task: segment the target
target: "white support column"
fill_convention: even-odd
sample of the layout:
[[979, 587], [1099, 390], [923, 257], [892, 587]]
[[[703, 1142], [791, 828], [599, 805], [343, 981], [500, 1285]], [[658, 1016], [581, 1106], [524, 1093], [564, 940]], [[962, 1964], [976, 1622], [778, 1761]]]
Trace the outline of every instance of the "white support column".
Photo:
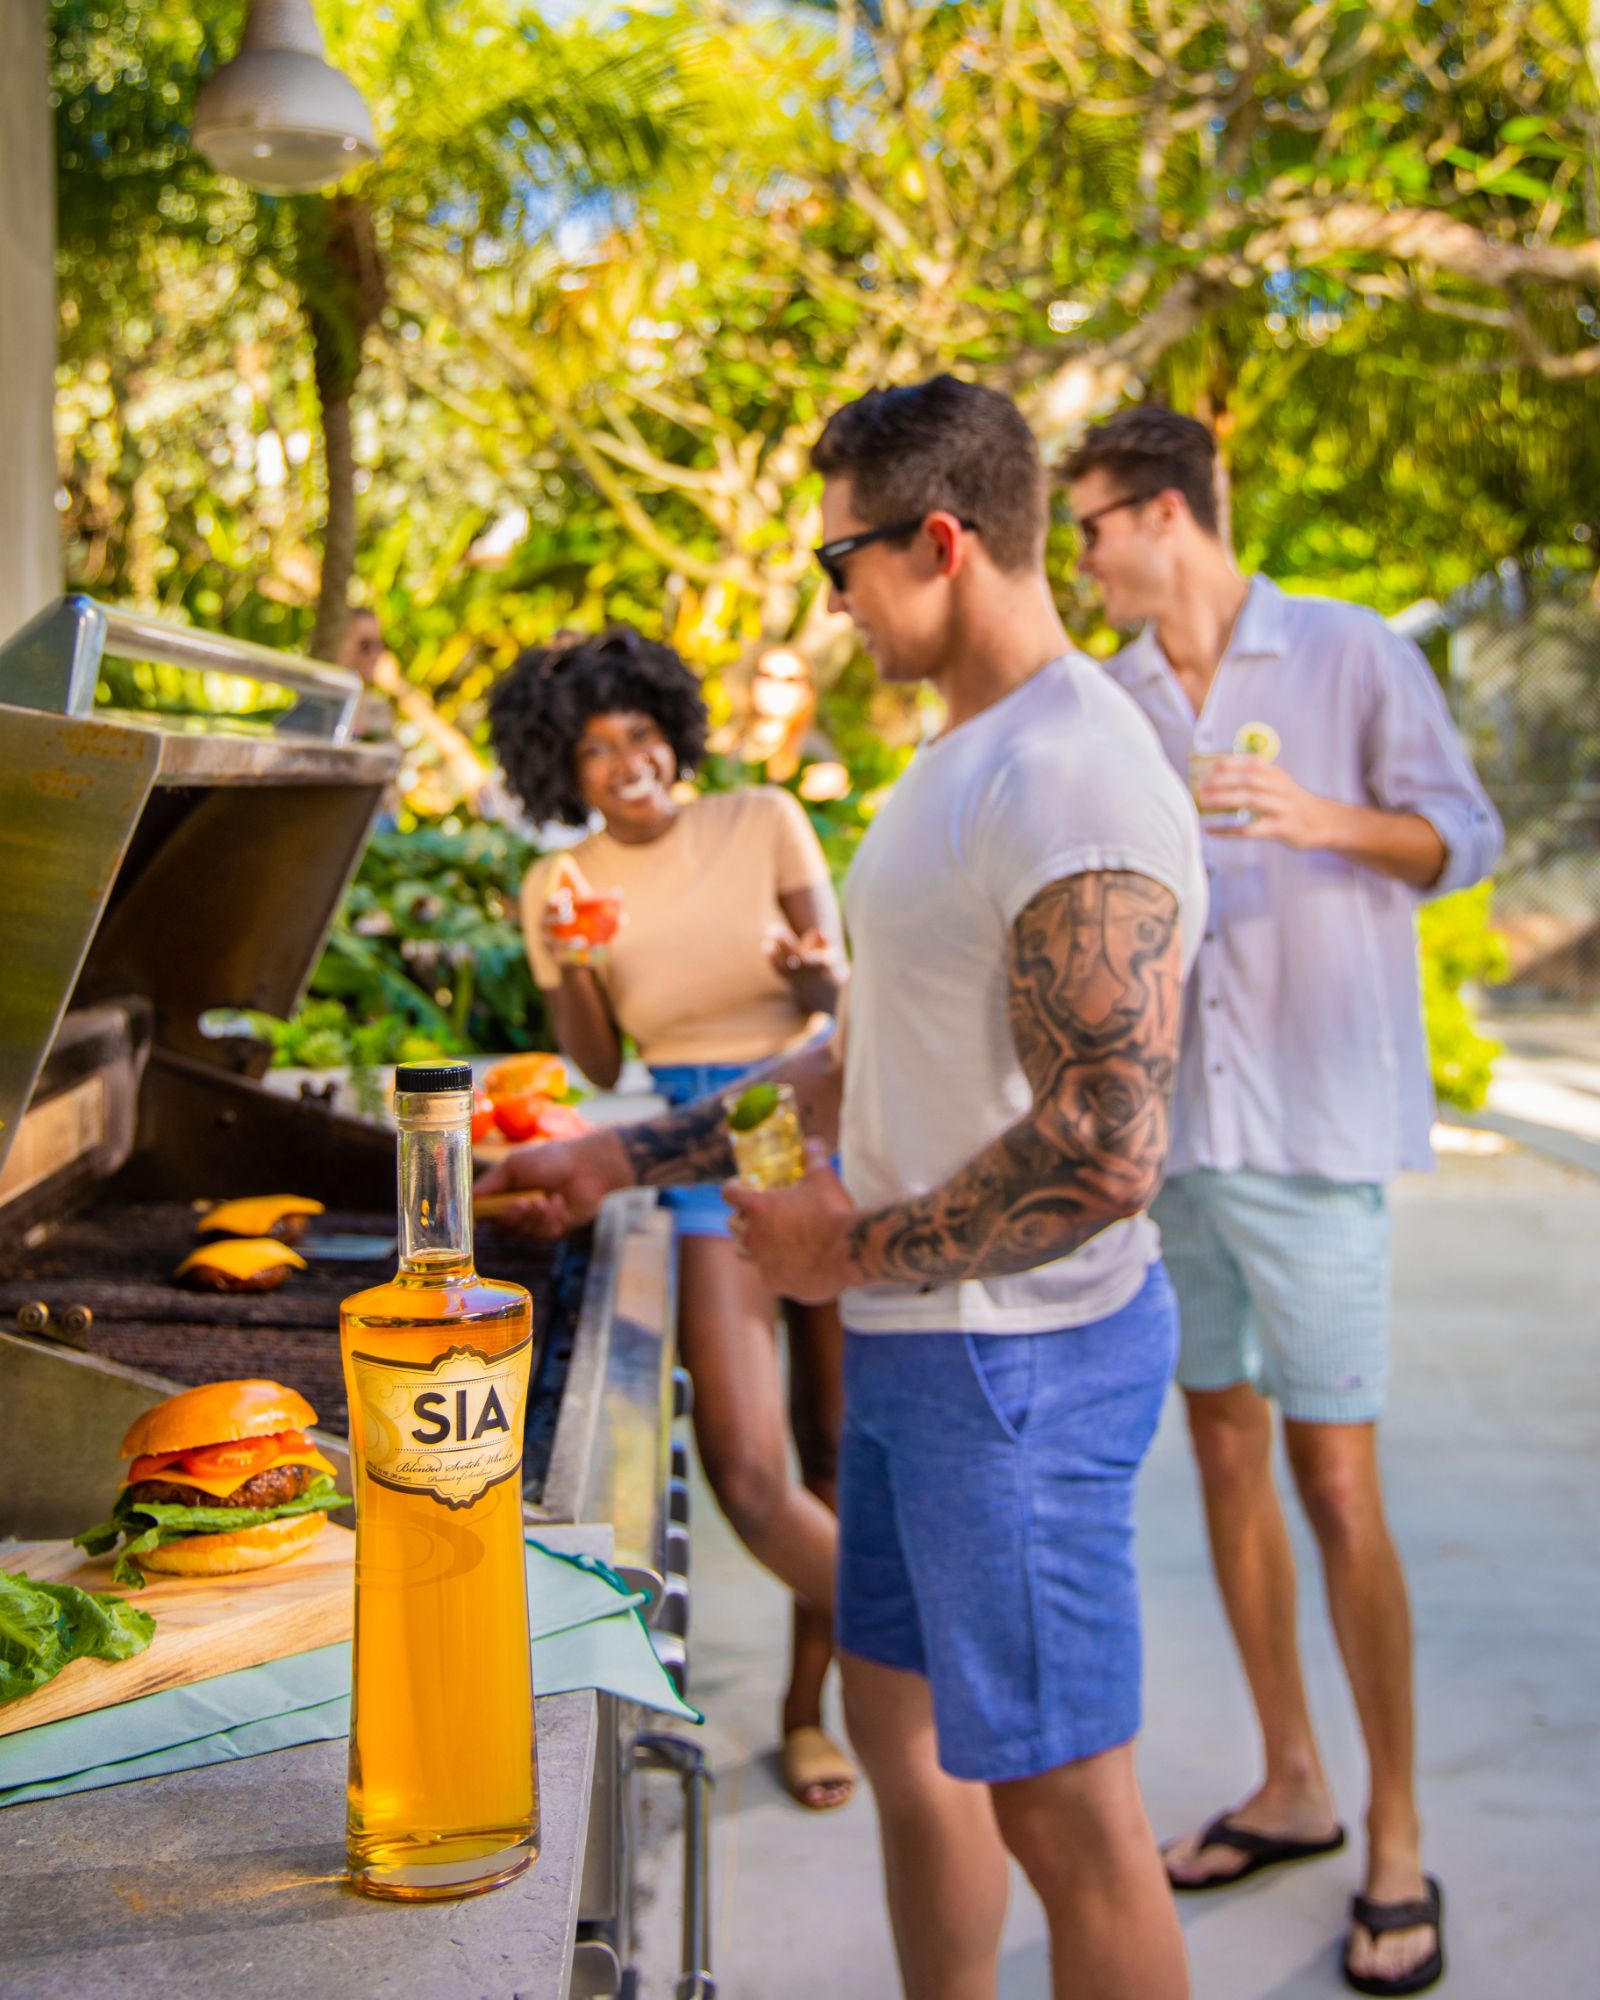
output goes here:
[[54, 157], [45, 34], [46, 0], [0, 0], [0, 299], [0, 640], [62, 590], [61, 546], [54, 497], [57, 483], [52, 423], [56, 329]]

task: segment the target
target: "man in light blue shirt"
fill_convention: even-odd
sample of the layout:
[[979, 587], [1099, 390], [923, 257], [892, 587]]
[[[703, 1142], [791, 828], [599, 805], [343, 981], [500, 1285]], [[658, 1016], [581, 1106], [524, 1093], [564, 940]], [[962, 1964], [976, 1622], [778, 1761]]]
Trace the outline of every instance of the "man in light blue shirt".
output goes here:
[[1183, 1320], [1180, 1365], [1218, 1577], [1261, 1725], [1265, 1779], [1247, 1799], [1164, 1850], [1176, 1889], [1213, 1888], [1274, 1863], [1334, 1851], [1344, 1840], [1316, 1743], [1296, 1650], [1293, 1555], [1272, 1475], [1270, 1394], [1282, 1407], [1288, 1458], [1321, 1549], [1330, 1608], [1364, 1735], [1371, 1774], [1365, 1892], [1353, 1904], [1344, 1975], [1362, 1993], [1417, 1993], [1443, 1974], [1438, 1887], [1423, 1874], [1415, 1793], [1411, 1630], [1405, 1581], [1384, 1517], [1375, 1444], [1388, 1371], [1388, 1181], [1398, 1170], [1430, 1167], [1433, 1105], [1418, 986], [1414, 913], [1419, 899], [1483, 879], [1502, 838], [1425, 659], [1368, 610], [1242, 577], [1218, 529], [1214, 440], [1204, 426], [1160, 407], [1129, 409], [1091, 430], [1064, 468], [1082, 540], [1080, 567], [1098, 586], [1111, 623], [1144, 629], [1109, 665], [1194, 788], [1204, 832], [1212, 908], [1187, 997], [1168, 1180], [1154, 1207]]

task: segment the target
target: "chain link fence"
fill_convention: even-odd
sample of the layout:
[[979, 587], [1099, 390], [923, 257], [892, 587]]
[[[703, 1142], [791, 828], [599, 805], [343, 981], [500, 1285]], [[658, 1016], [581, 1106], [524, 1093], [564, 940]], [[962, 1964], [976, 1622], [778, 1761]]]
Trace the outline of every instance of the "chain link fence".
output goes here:
[[1507, 997], [1589, 1004], [1600, 1002], [1600, 583], [1589, 574], [1506, 569], [1449, 607], [1446, 688], [1456, 720], [1506, 830], [1506, 851], [1496, 875], [1495, 920], [1509, 937], [1513, 971]]

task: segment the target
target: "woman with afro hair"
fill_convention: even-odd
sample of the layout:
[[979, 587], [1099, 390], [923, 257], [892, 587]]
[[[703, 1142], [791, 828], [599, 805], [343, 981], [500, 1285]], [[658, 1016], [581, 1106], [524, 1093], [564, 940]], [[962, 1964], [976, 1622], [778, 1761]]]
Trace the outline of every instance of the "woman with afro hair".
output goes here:
[[[817, 1032], [816, 1016], [835, 1014], [844, 967], [839, 915], [822, 850], [802, 808], [788, 792], [768, 786], [684, 798], [682, 785], [705, 755], [708, 716], [697, 679], [672, 650], [621, 627], [602, 637], [525, 652], [496, 687], [489, 706], [494, 745], [508, 781], [533, 820], [596, 828], [568, 852], [594, 891], [621, 893], [624, 924], [599, 963], [580, 963], [553, 933], [549, 903], [554, 857], [535, 864], [523, 886], [522, 913], [529, 954], [562, 1050], [602, 1089], [617, 1082], [624, 1034], [634, 1039], [660, 1093], [675, 1105], [725, 1089], [743, 1072]], [[680, 1243], [679, 1346], [694, 1385], [693, 1415], [699, 1455], [718, 1502], [747, 1547], [795, 1593], [792, 1663], [782, 1714], [784, 1778], [796, 1799], [815, 1810], [844, 1804], [855, 1785], [852, 1762], [821, 1730], [822, 1687], [831, 1657], [831, 1610], [836, 1541], [832, 1482], [842, 1404], [842, 1336], [837, 1310], [776, 1301], [735, 1249], [718, 1187], [665, 1187]], [[781, 1304], [789, 1328], [791, 1415], [804, 1484], [793, 1483], [774, 1324]]]

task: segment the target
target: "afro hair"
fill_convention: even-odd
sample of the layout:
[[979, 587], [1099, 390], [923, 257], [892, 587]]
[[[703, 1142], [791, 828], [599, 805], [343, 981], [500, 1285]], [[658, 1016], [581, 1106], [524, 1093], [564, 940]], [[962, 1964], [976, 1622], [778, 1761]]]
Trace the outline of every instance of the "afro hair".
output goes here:
[[630, 627], [618, 627], [599, 638], [529, 649], [520, 655], [494, 688], [488, 705], [493, 745], [508, 782], [533, 820], [585, 826], [591, 815], [575, 780], [575, 752], [585, 725], [594, 716], [640, 712], [651, 718], [674, 751], [680, 778], [692, 775], [705, 755], [708, 718], [698, 679], [670, 647], [647, 640]]

